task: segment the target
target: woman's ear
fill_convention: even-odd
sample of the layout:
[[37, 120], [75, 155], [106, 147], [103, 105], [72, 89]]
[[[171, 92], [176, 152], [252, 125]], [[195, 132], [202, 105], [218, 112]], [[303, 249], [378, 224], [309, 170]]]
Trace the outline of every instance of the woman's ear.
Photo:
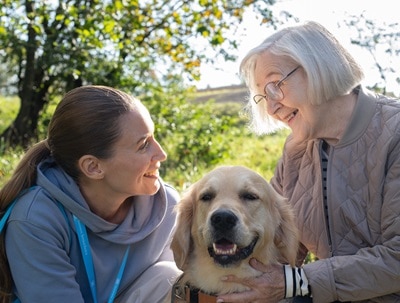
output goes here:
[[95, 179], [98, 180], [103, 178], [104, 176], [104, 171], [98, 158], [91, 155], [84, 155], [79, 159], [78, 164], [82, 174], [91, 179]]

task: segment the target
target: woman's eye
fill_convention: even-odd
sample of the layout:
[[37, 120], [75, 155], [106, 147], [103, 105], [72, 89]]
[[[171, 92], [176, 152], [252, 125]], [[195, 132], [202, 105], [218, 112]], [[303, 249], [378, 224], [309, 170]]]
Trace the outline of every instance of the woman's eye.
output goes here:
[[150, 144], [149, 141], [145, 141], [140, 147], [139, 149], [142, 150], [148, 149], [147, 148], [149, 145]]
[[205, 193], [200, 196], [200, 200], [205, 202], [210, 201], [215, 197], [215, 194], [206, 192], [207, 193]]

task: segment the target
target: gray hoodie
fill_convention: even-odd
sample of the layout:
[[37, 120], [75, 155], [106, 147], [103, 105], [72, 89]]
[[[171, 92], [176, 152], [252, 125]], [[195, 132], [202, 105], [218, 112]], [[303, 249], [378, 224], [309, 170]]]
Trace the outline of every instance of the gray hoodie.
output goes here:
[[[86, 227], [94, 266], [98, 302], [107, 302], [127, 247], [130, 244], [130, 250], [117, 298], [136, 291], [131, 288], [149, 268], [153, 268], [155, 264], [168, 262], [174, 267], [172, 253], [169, 246], [175, 219], [173, 208], [179, 198], [178, 194], [174, 189], [160, 181], [162, 188], [153, 196], [140, 196], [132, 197], [132, 205], [125, 220], [119, 225], [108, 222], [91, 212], [74, 180], [68, 175], [50, 158], [41, 163], [38, 167], [37, 184], [19, 198], [8, 221], [6, 232], [6, 250], [15, 286], [15, 293], [22, 302], [72, 302], [76, 303], [93, 301], [72, 215], [76, 215]], [[167, 280], [171, 274], [169, 270], [162, 279]], [[167, 290], [159, 290], [162, 297]], [[159, 286], [152, 285], [155, 291]]]

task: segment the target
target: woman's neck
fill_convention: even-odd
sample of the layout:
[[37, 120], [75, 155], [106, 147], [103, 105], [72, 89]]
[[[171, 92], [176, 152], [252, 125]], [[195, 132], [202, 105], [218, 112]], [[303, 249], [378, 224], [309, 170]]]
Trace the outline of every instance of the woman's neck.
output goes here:
[[127, 214], [131, 203], [129, 201], [125, 201], [119, 208], [115, 209], [109, 209], [90, 207], [92, 212], [94, 213], [103, 219], [111, 223], [119, 224], [123, 222], [126, 217]]
[[98, 216], [107, 221], [112, 223], [119, 224], [124, 220], [128, 212], [129, 208], [131, 204], [131, 201], [125, 197], [116, 197], [110, 194], [106, 194], [99, 188], [93, 187], [93, 184], [89, 185], [90, 184], [84, 185], [80, 184], [80, 189], [83, 196], [91, 211]]
[[325, 113], [329, 113], [323, 117], [322, 128], [323, 129], [321, 138], [325, 140], [329, 145], [336, 145], [343, 136], [347, 128], [355, 106], [357, 99], [357, 95], [351, 92], [350, 94], [337, 98], [326, 103], [326, 108]]

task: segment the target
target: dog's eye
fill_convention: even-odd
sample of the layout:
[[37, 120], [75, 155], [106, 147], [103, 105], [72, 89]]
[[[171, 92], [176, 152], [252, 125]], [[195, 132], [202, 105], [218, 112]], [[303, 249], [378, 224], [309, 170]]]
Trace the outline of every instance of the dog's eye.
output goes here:
[[259, 199], [258, 195], [255, 194], [250, 192], [244, 192], [240, 194], [240, 198], [246, 200], [255, 200]]
[[215, 194], [213, 193], [207, 192], [200, 195], [200, 200], [205, 201], [211, 201], [215, 196]]

